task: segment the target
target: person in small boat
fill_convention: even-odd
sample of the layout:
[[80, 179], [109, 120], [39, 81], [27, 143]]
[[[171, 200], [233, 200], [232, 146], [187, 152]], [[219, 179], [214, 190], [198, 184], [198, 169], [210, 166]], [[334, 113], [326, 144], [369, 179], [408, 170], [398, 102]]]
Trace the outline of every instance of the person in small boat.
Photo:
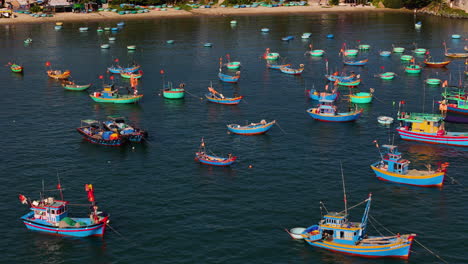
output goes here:
[[264, 119], [260, 121], [260, 124], [264, 125], [267, 124], [266, 119], [265, 121]]
[[439, 109], [442, 115], [445, 116], [446, 116], [446, 115], [448, 108], [446, 101], [447, 100], [443, 100], [443, 102], [442, 100], [439, 106]]

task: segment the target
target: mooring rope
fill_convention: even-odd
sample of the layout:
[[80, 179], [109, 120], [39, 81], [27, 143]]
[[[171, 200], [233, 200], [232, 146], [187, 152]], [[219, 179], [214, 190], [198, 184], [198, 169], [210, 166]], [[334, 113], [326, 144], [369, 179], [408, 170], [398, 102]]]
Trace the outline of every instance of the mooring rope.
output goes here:
[[277, 121], [275, 123], [284, 134], [287, 134], [282, 128]]

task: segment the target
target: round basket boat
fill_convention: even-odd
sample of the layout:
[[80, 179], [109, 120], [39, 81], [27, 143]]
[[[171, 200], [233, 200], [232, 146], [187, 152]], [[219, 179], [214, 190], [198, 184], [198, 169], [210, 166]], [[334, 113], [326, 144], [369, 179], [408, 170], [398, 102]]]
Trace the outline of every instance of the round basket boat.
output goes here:
[[166, 43], [169, 44], [173, 44], [174, 42], [174, 40], [167, 40]]
[[393, 72], [384, 72], [386, 73], [379, 74], [379, 77], [384, 80], [390, 80], [394, 78], [396, 74]]
[[54, 29], [57, 30], [61, 30], [62, 28], [62, 26], [61, 25], [58, 25], [54, 26]]
[[413, 56], [409, 55], [402, 55], [400, 59], [403, 61], [411, 61], [413, 58]]
[[421, 71], [421, 67], [418, 65], [407, 65], [409, 66], [405, 67], [405, 71], [408, 73], [413, 74], [420, 73]]
[[358, 50], [354, 49], [347, 49], [349, 50], [345, 50], [344, 53], [345, 56], [356, 56], [358, 52]]
[[350, 101], [353, 103], [358, 103], [362, 104], [371, 103], [372, 99], [373, 98], [372, 93], [364, 92], [358, 92], [358, 93], [351, 95], [350, 96]]
[[454, 34], [450, 37], [453, 39], [460, 39], [461, 37], [462, 36], [458, 34]]
[[127, 49], [132, 51], [135, 50], [136, 50], [136, 45], [130, 45], [126, 47], [128, 48]]
[[237, 24], [237, 21], [236, 20], [232, 20], [231, 19], [230, 24]]
[[379, 54], [380, 56], [384, 57], [388, 57], [392, 54], [391, 53], [390, 51], [381, 51]]
[[357, 47], [361, 50], [369, 50], [370, 49], [370, 45], [366, 44], [362, 44]]
[[229, 69], [238, 69], [241, 65], [241, 63], [239, 62], [230, 62], [226, 64], [226, 67]]
[[109, 49], [110, 47], [110, 45], [108, 44], [103, 44], [99, 47], [101, 47], [101, 49]]
[[204, 47], [211, 47], [214, 45], [211, 43], [206, 43], [205, 42]]
[[394, 119], [392, 117], [384, 116], [379, 116], [377, 119], [378, 123], [385, 125], [388, 125], [393, 123]]
[[334, 35], [333, 34], [329, 34], [325, 37], [328, 39], [333, 39], [334, 37]]
[[394, 53], [403, 53], [405, 50], [405, 48], [401, 47], [394, 47], [393, 50]]
[[263, 28], [262, 27], [261, 32], [266, 33], [267, 33], [271, 30], [267, 28]]
[[323, 55], [325, 51], [323, 50], [317, 49], [319, 50], [314, 50], [310, 51], [310, 55], [314, 57], [318, 57], [323, 56]]
[[439, 85], [441, 82], [441, 80], [436, 78], [430, 78], [426, 80], [426, 83], [430, 85]]
[[415, 54], [420, 55], [424, 55], [427, 51], [426, 49], [422, 48], [417, 48], [419, 49], [415, 49], [414, 52]]
[[306, 228], [300, 227], [297, 227], [290, 229], [288, 232], [293, 239], [303, 239], [302, 233], [306, 230]]
[[55, 24], [58, 26], [62, 26], [63, 24], [63, 22], [56, 22]]
[[116, 37], [109, 37], [108, 40], [111, 41], [115, 41], [116, 39]]

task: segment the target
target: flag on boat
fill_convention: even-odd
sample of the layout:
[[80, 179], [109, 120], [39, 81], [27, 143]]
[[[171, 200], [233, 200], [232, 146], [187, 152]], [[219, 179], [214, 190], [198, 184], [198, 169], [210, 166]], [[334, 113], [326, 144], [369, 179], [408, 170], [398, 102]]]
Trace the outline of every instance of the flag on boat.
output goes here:
[[85, 190], [87, 193], [89, 203], [90, 202], [95, 202], [94, 191], [92, 184], [85, 184]]
[[46, 61], [45, 65], [46, 67], [50, 67], [51, 65], [50, 61]]

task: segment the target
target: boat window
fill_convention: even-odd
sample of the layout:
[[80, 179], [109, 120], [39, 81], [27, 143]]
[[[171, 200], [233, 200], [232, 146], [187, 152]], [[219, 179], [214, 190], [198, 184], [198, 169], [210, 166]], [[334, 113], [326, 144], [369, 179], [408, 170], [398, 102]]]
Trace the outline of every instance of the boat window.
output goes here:
[[51, 210], [50, 212], [51, 214], [55, 214], [55, 210]]
[[340, 231], [340, 238], [344, 238], [344, 231]]

